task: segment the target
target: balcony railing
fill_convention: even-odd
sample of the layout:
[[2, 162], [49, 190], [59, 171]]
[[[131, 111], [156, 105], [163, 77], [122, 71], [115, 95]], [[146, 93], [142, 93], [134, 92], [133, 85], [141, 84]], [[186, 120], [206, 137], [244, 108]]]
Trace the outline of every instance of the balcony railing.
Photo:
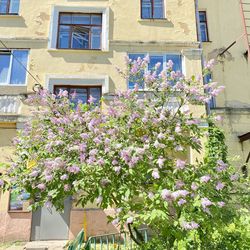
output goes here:
[[1, 95], [0, 98], [0, 114], [7, 114], [16, 115], [20, 113], [21, 105], [21, 96], [15, 95]]

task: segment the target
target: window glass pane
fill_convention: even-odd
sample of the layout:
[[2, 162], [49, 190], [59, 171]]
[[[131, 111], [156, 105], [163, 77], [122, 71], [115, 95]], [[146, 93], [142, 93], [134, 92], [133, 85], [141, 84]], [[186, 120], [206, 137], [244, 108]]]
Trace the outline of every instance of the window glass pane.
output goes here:
[[76, 88], [72, 87], [74, 88], [70, 88], [69, 91], [70, 94], [74, 94], [75, 92], [75, 98], [70, 100], [73, 101], [71, 102], [75, 104], [75, 106], [77, 105], [79, 100], [82, 101], [83, 104], [87, 103], [88, 98], [87, 95], [87, 89], [85, 88]]
[[59, 86], [61, 87], [55, 86], [54, 88], [54, 92], [57, 96], [59, 93], [61, 89], [63, 91], [66, 90], [68, 91], [67, 87], [65, 87]]
[[8, 0], [0, 0], [0, 13], [7, 13], [8, 4]]
[[92, 15], [91, 18], [91, 24], [97, 25], [101, 25], [102, 23], [102, 16], [100, 15]]
[[200, 29], [201, 35], [201, 39], [203, 42], [208, 41], [207, 32], [207, 30], [206, 23], [200, 23]]
[[26, 72], [25, 68], [27, 68], [28, 52], [29, 51], [19, 50], [14, 50], [13, 53], [14, 54], [13, 59], [12, 65], [11, 74], [10, 84], [25, 84], [26, 82]]
[[101, 89], [99, 88], [91, 88], [89, 89], [90, 93], [90, 97], [91, 96], [97, 100], [93, 101], [96, 103], [94, 104], [99, 104], [101, 97]]
[[154, 11], [153, 15], [155, 15], [152, 17], [157, 18], [163, 18], [163, 0], [154, 0]]
[[212, 77], [211, 73], [207, 74], [206, 74], [204, 78], [204, 82], [207, 83], [211, 82], [212, 81]]
[[70, 28], [69, 26], [65, 26], [61, 25], [59, 29], [59, 48], [68, 48], [70, 47], [69, 42], [70, 32]]
[[72, 15], [72, 24], [90, 24], [90, 15], [84, 14], [76, 14]]
[[100, 49], [101, 47], [101, 27], [92, 27], [91, 32], [91, 48], [94, 49]]
[[77, 27], [73, 27], [72, 34], [72, 48], [78, 49], [82, 48], [84, 49], [88, 49], [89, 47], [89, 37], [90, 27], [78, 26]]
[[181, 71], [182, 73], [182, 64], [181, 55], [173, 55], [169, 54], [167, 55], [166, 56], [166, 62], [169, 62], [167, 61], [172, 60], [174, 64], [173, 66], [173, 70], [176, 71]]
[[6, 53], [7, 54], [0, 54], [0, 83], [7, 83], [8, 79], [8, 74], [10, 65], [10, 61], [11, 55]]
[[9, 210], [16, 211], [22, 210], [20, 211], [26, 210], [29, 205], [29, 201], [30, 195], [28, 193], [24, 192], [19, 193], [15, 191], [15, 189], [14, 188], [11, 192], [10, 197]]
[[142, 0], [142, 18], [152, 18], [152, 7], [151, 0]]
[[[130, 89], [134, 89], [135, 84], [138, 83], [138, 79], [143, 77], [143, 73], [145, 72], [141, 72], [141, 75], [137, 77], [135, 76], [136, 77], [132, 77], [129, 79], [128, 88]], [[129, 58], [133, 61], [132, 62], [135, 60], [136, 60], [140, 57], [142, 60], [145, 56], [145, 54], [129, 54]], [[140, 86], [141, 88], [144, 86]]]
[[142, 60], [145, 56], [145, 54], [129, 54], [129, 59], [133, 60], [132, 61], [136, 60], [140, 57]]
[[206, 20], [206, 16], [204, 12], [199, 12], [199, 18], [201, 22], [205, 22]]
[[159, 61], [161, 64], [161, 65], [159, 69], [157, 71], [158, 75], [163, 69], [163, 63], [164, 59], [163, 56], [150, 56], [149, 69], [149, 70], [153, 70], [154, 71], [155, 66]]
[[60, 17], [60, 24], [71, 24], [72, 22], [72, 15], [70, 14], [61, 14]]
[[10, 8], [9, 12], [12, 13], [16, 13], [16, 15], [19, 11], [19, 6], [20, 0], [11, 0], [10, 3]]

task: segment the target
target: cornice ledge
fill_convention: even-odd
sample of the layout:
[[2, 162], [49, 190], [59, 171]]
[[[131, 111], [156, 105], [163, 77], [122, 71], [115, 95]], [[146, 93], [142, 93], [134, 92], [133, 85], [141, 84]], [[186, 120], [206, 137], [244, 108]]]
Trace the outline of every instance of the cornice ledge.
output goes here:
[[144, 41], [136, 40], [132, 41], [126, 40], [111, 40], [110, 43], [112, 45], [116, 45], [125, 46], [129, 45], [134, 46], [144, 46], [142, 45], [149, 46], [161, 46], [180, 47], [191, 47], [198, 48], [199, 46], [199, 42], [191, 41], [156, 41], [158, 40], [150, 41]]
[[27, 37], [0, 37], [0, 39], [4, 42], [29, 42], [34, 43], [47, 42], [48, 40], [48, 38], [46, 37], [37, 38]]

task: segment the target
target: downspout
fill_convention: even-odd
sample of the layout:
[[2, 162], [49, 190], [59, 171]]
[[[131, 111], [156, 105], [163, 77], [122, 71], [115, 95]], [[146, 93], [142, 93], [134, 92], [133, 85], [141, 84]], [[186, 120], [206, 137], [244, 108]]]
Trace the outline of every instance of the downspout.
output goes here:
[[[204, 60], [203, 51], [201, 37], [200, 27], [199, 23], [200, 25], [199, 15], [198, 0], [194, 0], [195, 2], [195, 10], [196, 22], [197, 38], [197, 39], [199, 43], [199, 49], [201, 49], [202, 50], [201, 59], [201, 63], [202, 71], [203, 71], [205, 63], [204, 64]], [[209, 104], [206, 104], [206, 112], [208, 116], [211, 113]]]

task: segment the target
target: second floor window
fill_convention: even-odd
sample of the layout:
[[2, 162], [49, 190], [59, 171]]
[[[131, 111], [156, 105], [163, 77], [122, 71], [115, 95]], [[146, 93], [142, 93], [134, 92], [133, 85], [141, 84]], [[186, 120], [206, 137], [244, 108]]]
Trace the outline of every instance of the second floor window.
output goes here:
[[[143, 58], [147, 56], [148, 54], [149, 58], [148, 70], [154, 70], [155, 64], [160, 63], [161, 63], [160, 68], [159, 68], [157, 73], [159, 74], [162, 70], [166, 68], [168, 60], [169, 61], [170, 60], [174, 63], [173, 68], [173, 70], [177, 72], [178, 71], [182, 72], [182, 58], [180, 54], [157, 54], [140, 53], [136, 54], [128, 54], [130, 60], [131, 58], [132, 62], [138, 58], [138, 57]], [[136, 76], [134, 79], [130, 79], [128, 86], [129, 89], [133, 89], [135, 85], [135, 83], [145, 85], [141, 82], [138, 83], [138, 80]], [[141, 75], [142, 76], [137, 76], [142, 79], [143, 79], [143, 71]], [[144, 87], [142, 86], [138, 86], [142, 88]]]
[[26, 83], [26, 72], [25, 68], [27, 68], [28, 54], [28, 50], [2, 50], [4, 51], [0, 51], [0, 84], [7, 85], [25, 85]]
[[67, 13], [60, 13], [59, 19], [58, 36], [57, 47], [61, 49], [86, 49], [101, 50], [101, 44], [102, 22], [102, 14], [89, 14]]
[[165, 0], [141, 0], [141, 18], [144, 19], [160, 19], [164, 18], [164, 5], [163, 1]]
[[202, 42], [206, 42], [209, 41], [208, 31], [207, 20], [206, 11], [199, 11], [199, 16], [200, 26], [200, 30], [201, 40]]
[[7, 14], [7, 15], [10, 14], [8, 15], [14, 14], [12, 15], [18, 14], [19, 10], [19, 8], [20, 0], [0, 0], [0, 15]]
[[97, 105], [99, 105], [101, 98], [102, 93], [101, 88], [100, 86], [95, 86], [91, 87], [85, 86], [79, 86], [69, 85], [71, 86], [65, 85], [57, 85], [55, 86], [54, 87], [54, 93], [57, 94], [61, 91], [59, 90], [66, 90], [69, 94], [70, 98], [73, 94], [74, 95], [76, 96], [72, 99], [71, 100], [75, 105], [75, 107], [78, 103], [78, 101], [80, 101], [84, 104], [89, 102], [87, 101], [91, 98], [90, 97], [94, 98], [94, 103]]

